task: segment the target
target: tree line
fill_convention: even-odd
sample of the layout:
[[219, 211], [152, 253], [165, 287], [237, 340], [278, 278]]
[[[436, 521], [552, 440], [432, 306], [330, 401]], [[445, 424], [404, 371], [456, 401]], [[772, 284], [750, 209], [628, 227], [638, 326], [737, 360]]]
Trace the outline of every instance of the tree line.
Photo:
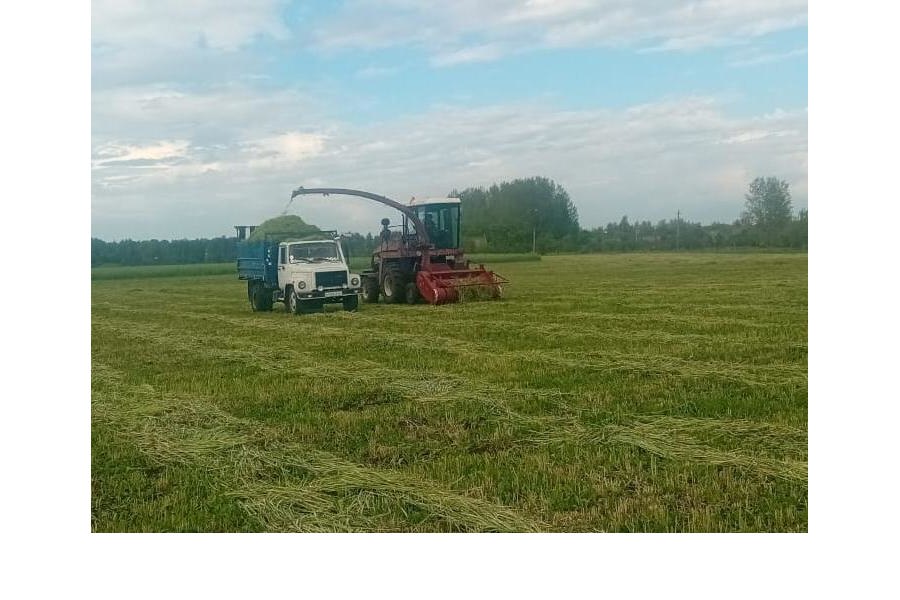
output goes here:
[[679, 218], [655, 222], [645, 221], [631, 222], [626, 216], [603, 227], [585, 229], [580, 227], [576, 208], [563, 188], [549, 179], [536, 177], [494, 185], [488, 188], [469, 188], [460, 192], [453, 191], [450, 195], [461, 197], [463, 214], [463, 237], [466, 250], [488, 252], [581, 252], [744, 248], [752, 247], [807, 248], [807, 210], [802, 210], [793, 215], [789, 184], [773, 177], [755, 179], [749, 184], [743, 213], [733, 223], [715, 223], [707, 225]]
[[[753, 179], [745, 196], [745, 209], [737, 219], [730, 223], [703, 224], [679, 218], [652, 222], [644, 220], [632, 222], [624, 215], [620, 221], [591, 229], [580, 228], [577, 210], [563, 187], [545, 177], [532, 177], [493, 185], [452, 191], [448, 196], [460, 198], [463, 216], [462, 238], [465, 249], [471, 252], [535, 252], [539, 253], [718, 249], [762, 247], [807, 249], [809, 215], [805, 209], [794, 215], [788, 182], [771, 177]], [[237, 237], [223, 237], [186, 240], [127, 240], [108, 242], [95, 238], [91, 239], [91, 266], [107, 264], [129, 265], [209, 263], [236, 261], [239, 241]], [[379, 241], [373, 234], [349, 233], [343, 236], [343, 245], [350, 256], [370, 255]]]

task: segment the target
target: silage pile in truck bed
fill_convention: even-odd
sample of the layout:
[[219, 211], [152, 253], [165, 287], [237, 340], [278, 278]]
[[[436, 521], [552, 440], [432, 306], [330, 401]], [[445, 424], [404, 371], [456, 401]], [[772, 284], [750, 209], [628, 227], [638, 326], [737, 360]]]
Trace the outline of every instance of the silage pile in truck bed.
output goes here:
[[269, 219], [258, 226], [249, 237], [249, 241], [257, 241], [270, 240], [279, 242], [289, 240], [294, 240], [327, 236], [317, 227], [307, 223], [297, 215], [284, 215]]

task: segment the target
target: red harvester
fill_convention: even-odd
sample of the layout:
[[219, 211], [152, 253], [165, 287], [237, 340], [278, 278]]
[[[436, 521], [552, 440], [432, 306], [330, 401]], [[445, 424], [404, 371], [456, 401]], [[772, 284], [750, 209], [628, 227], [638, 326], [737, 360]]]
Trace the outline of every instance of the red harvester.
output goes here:
[[474, 269], [460, 247], [460, 199], [453, 198], [412, 199], [408, 206], [380, 195], [357, 190], [337, 188], [300, 188], [293, 191], [291, 197], [312, 194], [357, 196], [370, 199], [394, 208], [403, 214], [401, 227], [391, 227], [389, 219], [383, 219], [379, 246], [373, 254], [370, 268], [361, 273], [364, 302], [375, 303], [381, 295], [386, 303], [406, 302], [411, 304], [423, 300], [432, 304], [456, 303], [467, 290], [476, 295], [497, 299], [501, 296], [502, 286], [507, 280], [481, 265]]

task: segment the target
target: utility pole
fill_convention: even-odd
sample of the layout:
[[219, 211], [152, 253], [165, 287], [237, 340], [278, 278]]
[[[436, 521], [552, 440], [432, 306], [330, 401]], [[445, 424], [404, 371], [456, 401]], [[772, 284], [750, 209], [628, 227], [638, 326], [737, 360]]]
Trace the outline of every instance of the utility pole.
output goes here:
[[680, 235], [680, 208], [677, 213], [676, 230], [676, 251], [680, 250], [679, 249]]

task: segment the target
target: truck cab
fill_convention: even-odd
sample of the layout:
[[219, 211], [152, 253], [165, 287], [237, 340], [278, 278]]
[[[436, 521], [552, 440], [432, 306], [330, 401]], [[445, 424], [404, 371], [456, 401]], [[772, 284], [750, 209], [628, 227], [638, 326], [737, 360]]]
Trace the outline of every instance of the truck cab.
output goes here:
[[310, 241], [282, 242], [278, 248], [277, 274], [279, 287], [289, 310], [295, 313], [306, 312], [323, 309], [325, 303], [343, 303], [346, 310], [355, 310], [358, 304], [360, 278], [358, 274], [351, 274], [341, 247], [337, 240], [312, 240]]
[[296, 314], [322, 311], [327, 303], [341, 303], [345, 311], [355, 311], [358, 307], [358, 297], [360, 290], [360, 276], [350, 272], [346, 258], [338, 238], [289, 241], [278, 243], [249, 244], [241, 248], [238, 263], [239, 278], [248, 280], [248, 296], [253, 310], [270, 310], [274, 302], [282, 301], [289, 312]]

